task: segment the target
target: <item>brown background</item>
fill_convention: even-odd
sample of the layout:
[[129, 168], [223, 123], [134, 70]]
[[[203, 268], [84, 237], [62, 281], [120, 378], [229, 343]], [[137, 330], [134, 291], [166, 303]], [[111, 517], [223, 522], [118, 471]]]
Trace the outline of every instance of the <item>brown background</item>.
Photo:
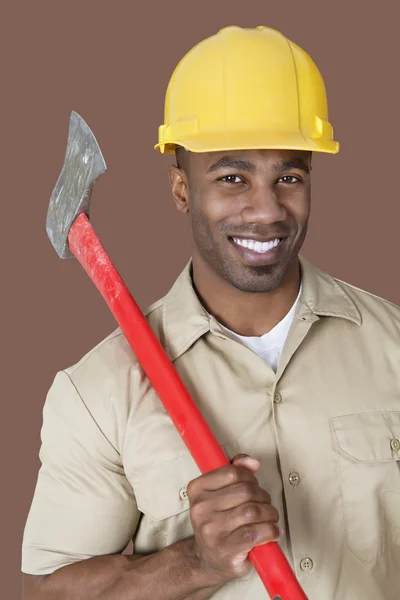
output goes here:
[[1, 598], [20, 598], [20, 549], [23, 529], [37, 476], [42, 410], [45, 394], [57, 370], [73, 364], [116, 326], [105, 304], [77, 261], [60, 261], [46, 237], [45, 222], [48, 200], [63, 163], [70, 110], [74, 109], [85, 118], [101, 145], [109, 170], [96, 184], [92, 205], [92, 222], [109, 253], [142, 308], [166, 291], [190, 255], [188, 224], [173, 208], [166, 175], [169, 158], [153, 152], [158, 126], [162, 121], [164, 92], [174, 66], [194, 44], [227, 25], [255, 26], [262, 24], [277, 28], [310, 53], [325, 77], [329, 98], [330, 114], [341, 149], [339, 156], [315, 155], [313, 175], [313, 214], [304, 254], [318, 266], [336, 276], [400, 304], [398, 277], [399, 167], [398, 157], [399, 99], [397, 38], [398, 16], [395, 2], [385, 1], [366, 6], [366, 2], [264, 1], [129, 1], [10, 1], [1, 3], [1, 144], [2, 158], [1, 183], [2, 336], [1, 503], [3, 567]]

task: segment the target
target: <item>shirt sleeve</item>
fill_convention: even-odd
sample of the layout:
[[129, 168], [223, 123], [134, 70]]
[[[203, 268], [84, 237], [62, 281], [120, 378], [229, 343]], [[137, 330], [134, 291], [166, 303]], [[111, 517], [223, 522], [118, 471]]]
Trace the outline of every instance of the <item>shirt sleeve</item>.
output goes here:
[[49, 574], [66, 565], [100, 555], [121, 553], [133, 537], [140, 515], [131, 486], [125, 475], [120, 454], [107, 439], [92, 416], [66, 372], [59, 372], [48, 393], [43, 410], [43, 423], [41, 431], [41, 446], [39, 456], [41, 463], [33, 498], [24, 529], [22, 547], [22, 572], [37, 575]]

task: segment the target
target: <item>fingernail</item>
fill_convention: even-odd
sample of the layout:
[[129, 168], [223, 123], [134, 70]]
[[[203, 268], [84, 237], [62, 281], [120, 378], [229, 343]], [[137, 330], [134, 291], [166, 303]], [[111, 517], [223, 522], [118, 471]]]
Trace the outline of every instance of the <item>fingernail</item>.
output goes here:
[[252, 457], [248, 457], [247, 456], [246, 461], [251, 463], [254, 466], [259, 466], [260, 464], [258, 460]]

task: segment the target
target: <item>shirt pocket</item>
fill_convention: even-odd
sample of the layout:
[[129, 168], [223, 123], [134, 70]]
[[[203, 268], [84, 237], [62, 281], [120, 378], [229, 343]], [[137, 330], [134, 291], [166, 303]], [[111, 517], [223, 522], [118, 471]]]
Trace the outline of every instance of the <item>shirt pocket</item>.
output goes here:
[[191, 455], [185, 455], [151, 467], [147, 470], [135, 476], [133, 480], [133, 486], [138, 507], [140, 511], [150, 519], [156, 521], [160, 521], [174, 516], [189, 509], [189, 503], [187, 498], [186, 489], [187, 484], [192, 480], [200, 476], [201, 474]]
[[[190, 508], [186, 490], [188, 483], [202, 474], [190, 454], [186, 454], [162, 463], [156, 464], [141, 472], [134, 475], [131, 480], [138, 508], [143, 515], [135, 536], [135, 549], [137, 553], [146, 553], [158, 551], [166, 546], [193, 535], [193, 530], [190, 518]], [[239, 445], [236, 441], [221, 446], [229, 459], [239, 453]]]
[[363, 413], [337, 417], [330, 419], [336, 442], [340, 472], [344, 519], [347, 546], [362, 562], [375, 562], [393, 545], [400, 545], [400, 411]]

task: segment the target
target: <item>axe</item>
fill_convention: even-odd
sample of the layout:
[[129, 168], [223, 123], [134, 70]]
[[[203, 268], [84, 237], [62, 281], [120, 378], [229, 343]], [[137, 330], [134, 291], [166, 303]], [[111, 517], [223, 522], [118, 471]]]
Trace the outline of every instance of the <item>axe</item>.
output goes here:
[[[68, 141], [63, 167], [50, 199], [46, 224], [47, 233], [60, 258], [77, 258], [107, 303], [132, 349], [201, 472], [205, 473], [229, 464], [228, 460], [183, 383], [173, 365], [101, 244], [89, 220], [90, 199], [94, 183], [106, 170], [106, 164], [96, 139], [87, 124], [76, 112], [72, 111], [70, 118]], [[248, 555], [272, 600], [307, 600], [286, 558], [275, 541], [252, 549]]]

